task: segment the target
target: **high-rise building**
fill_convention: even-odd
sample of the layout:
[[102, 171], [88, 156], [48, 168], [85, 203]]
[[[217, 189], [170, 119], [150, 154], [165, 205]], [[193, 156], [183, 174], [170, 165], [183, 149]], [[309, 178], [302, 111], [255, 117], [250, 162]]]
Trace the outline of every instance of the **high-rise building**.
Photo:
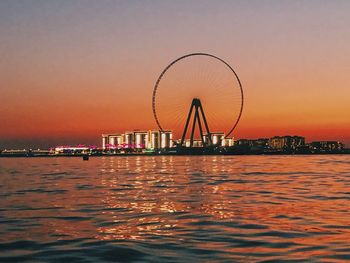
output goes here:
[[102, 149], [105, 150], [108, 143], [108, 134], [102, 134]]
[[130, 131], [126, 132], [125, 131], [124, 138], [124, 148], [135, 148], [133, 147], [135, 142], [134, 141], [134, 132], [128, 132]]
[[165, 131], [154, 130], [150, 130], [148, 133], [148, 140], [147, 145], [146, 143], [148, 149], [160, 149], [169, 148], [173, 147], [173, 138], [172, 131], [169, 130]]
[[120, 148], [123, 142], [123, 135], [121, 134], [102, 134], [102, 149], [113, 149]]
[[102, 147], [105, 151], [105, 149], [120, 149], [124, 148], [129, 149], [162, 149], [169, 148], [173, 147], [173, 138], [172, 131], [169, 130], [165, 131], [154, 130], [148, 131], [140, 131], [136, 130], [134, 131], [129, 131], [122, 134], [102, 134]]
[[123, 143], [123, 135], [121, 134], [111, 134], [113, 135], [109, 135], [108, 138], [109, 144], [109, 148], [118, 149], [116, 148], [121, 148]]
[[165, 148], [169, 148], [173, 147], [173, 142], [172, 131], [168, 130], [166, 131], [160, 131], [160, 148], [164, 149]]
[[150, 130], [148, 133], [148, 137], [149, 139], [147, 143], [147, 148], [150, 149], [156, 149], [160, 148], [160, 132], [157, 130]]
[[134, 131], [134, 144], [132, 148], [141, 149], [145, 149], [148, 142], [148, 132], [146, 131]]

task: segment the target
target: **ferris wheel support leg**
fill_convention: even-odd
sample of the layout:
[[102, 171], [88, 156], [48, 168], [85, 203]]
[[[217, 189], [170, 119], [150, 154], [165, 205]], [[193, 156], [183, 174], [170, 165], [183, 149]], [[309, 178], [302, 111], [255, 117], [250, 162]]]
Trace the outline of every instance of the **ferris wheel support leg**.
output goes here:
[[195, 106], [195, 110], [193, 122], [191, 134], [190, 141], [190, 147], [193, 147], [194, 135], [195, 128], [198, 116], [198, 108], [199, 107]]
[[199, 127], [201, 140], [204, 147], [206, 146], [206, 142], [204, 141], [204, 137], [202, 125], [198, 110], [198, 107], [196, 110], [198, 122], [198, 125]]
[[206, 130], [208, 137], [209, 144], [210, 146], [212, 145], [212, 141], [211, 134], [209, 128], [204, 112], [203, 108], [200, 102], [199, 106], [199, 110], [200, 109], [203, 121], [205, 125]]
[[181, 146], [185, 145], [184, 144], [185, 139], [189, 123], [192, 113], [194, 105], [193, 104], [192, 102], [190, 109], [186, 122], [182, 137], [181, 142]]

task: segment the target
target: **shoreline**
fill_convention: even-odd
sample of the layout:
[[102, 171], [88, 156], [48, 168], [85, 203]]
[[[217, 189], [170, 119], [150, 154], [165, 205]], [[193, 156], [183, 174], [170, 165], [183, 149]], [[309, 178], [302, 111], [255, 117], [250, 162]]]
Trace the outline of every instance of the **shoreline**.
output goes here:
[[0, 154], [0, 158], [56, 158], [54, 157], [83, 158], [84, 156], [95, 157], [119, 157], [142, 156], [146, 157], [161, 156], [257, 156], [261, 155], [270, 156], [274, 156], [278, 155], [279, 156], [283, 155], [288, 156], [314, 155], [346, 155], [350, 154], [350, 152], [327, 152], [323, 153], [134, 153], [112, 154], [95, 154], [97, 155], [91, 154], [58, 154], [54, 155], [50, 154], [45, 155], [43, 154], [39, 155], [17, 154]]

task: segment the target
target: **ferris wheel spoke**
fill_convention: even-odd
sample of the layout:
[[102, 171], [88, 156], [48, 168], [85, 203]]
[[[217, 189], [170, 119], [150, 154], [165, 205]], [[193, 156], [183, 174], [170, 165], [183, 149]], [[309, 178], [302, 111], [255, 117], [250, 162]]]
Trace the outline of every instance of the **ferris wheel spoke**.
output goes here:
[[[240, 81], [237, 75], [227, 63], [218, 57], [209, 54], [199, 53], [194, 53], [186, 55], [175, 60], [162, 72], [155, 85], [153, 95], [152, 102], [153, 112], [158, 124], [163, 127], [161, 128], [174, 130], [174, 134], [179, 137], [184, 126], [191, 104], [195, 98], [202, 102], [204, 111], [211, 129], [218, 131], [227, 133], [232, 132], [232, 128], [236, 125], [242, 113], [243, 101], [243, 92]], [[195, 133], [199, 133], [198, 128]]]

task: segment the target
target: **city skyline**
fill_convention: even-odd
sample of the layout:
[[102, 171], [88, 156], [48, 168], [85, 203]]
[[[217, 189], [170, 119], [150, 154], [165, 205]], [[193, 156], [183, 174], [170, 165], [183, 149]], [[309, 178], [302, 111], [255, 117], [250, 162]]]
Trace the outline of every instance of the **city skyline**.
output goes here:
[[234, 133], [235, 138], [256, 138], [290, 134], [304, 136], [310, 141], [322, 140], [343, 141], [348, 148], [350, 144], [350, 122], [348, 117], [350, 106], [347, 102], [349, 94], [350, 19], [347, 14], [350, 4], [346, 1], [223, 1], [216, 3], [209, 1], [180, 1], [174, 2], [152, 1], [62, 1], [15, 1], [0, 2], [0, 30], [2, 38], [0, 48], [3, 58], [0, 62], [2, 82], [0, 112], [0, 148], [35, 147], [48, 147], [56, 145], [84, 143], [99, 144], [102, 133], [139, 129], [156, 129], [156, 124], [152, 116], [151, 97], [154, 84], [164, 66], [177, 57], [190, 52], [207, 52], [220, 56], [237, 70], [244, 88], [246, 102], [241, 120]]

